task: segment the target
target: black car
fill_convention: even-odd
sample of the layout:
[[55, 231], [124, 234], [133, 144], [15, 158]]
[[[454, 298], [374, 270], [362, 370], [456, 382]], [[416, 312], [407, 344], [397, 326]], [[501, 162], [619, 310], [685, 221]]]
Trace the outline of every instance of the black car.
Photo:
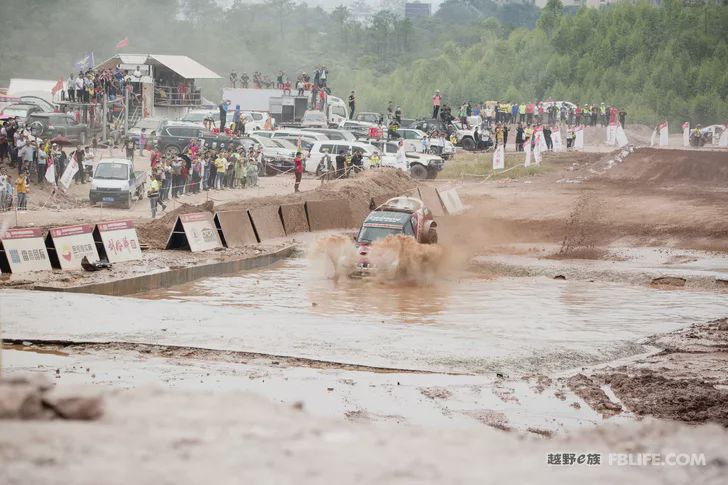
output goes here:
[[449, 134], [453, 129], [452, 125], [448, 125], [448, 124], [439, 119], [418, 119], [413, 121], [407, 126], [403, 124], [402, 127], [407, 128], [417, 129], [429, 134], [436, 130], [444, 132]]
[[192, 139], [197, 139], [201, 140], [205, 148], [230, 148], [238, 143], [231, 137], [224, 134], [216, 134], [206, 130], [200, 126], [196, 124], [173, 122], [165, 122], [160, 125], [154, 138], [154, 145], [163, 152], [172, 155], [176, 155], [182, 152], [187, 145], [189, 145]]
[[31, 132], [34, 136], [41, 137], [45, 139], [49, 139], [59, 135], [66, 137], [70, 142], [85, 145], [89, 138], [90, 130], [88, 125], [77, 122], [71, 115], [64, 113], [33, 112], [28, 117], [26, 121], [26, 126], [30, 128]]

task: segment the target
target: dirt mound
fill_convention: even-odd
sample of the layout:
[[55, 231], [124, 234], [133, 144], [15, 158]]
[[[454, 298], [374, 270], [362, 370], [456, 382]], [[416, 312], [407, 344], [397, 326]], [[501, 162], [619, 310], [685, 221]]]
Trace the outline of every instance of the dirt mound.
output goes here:
[[137, 232], [141, 243], [146, 244], [153, 249], [164, 249], [171, 231], [177, 219], [177, 215], [198, 212], [212, 212], [214, 208], [214, 201], [208, 201], [202, 204], [196, 205], [183, 204], [178, 208], [167, 213], [162, 217], [146, 224], [141, 224], [137, 226]]
[[623, 162], [606, 173], [603, 178], [609, 180], [617, 180], [621, 182], [630, 182], [642, 185], [698, 185], [704, 187], [725, 187], [728, 183], [728, 152], [688, 150], [676, 150], [645, 148], [640, 148], [625, 158]]
[[622, 373], [615, 373], [607, 378], [607, 382], [626, 407], [638, 415], [650, 415], [662, 418], [672, 419], [695, 423], [709, 422], [716, 422], [728, 427], [728, 395], [726, 391], [717, 389], [713, 384], [699, 379], [670, 379], [650, 370], [643, 370], [639, 375], [630, 375]]

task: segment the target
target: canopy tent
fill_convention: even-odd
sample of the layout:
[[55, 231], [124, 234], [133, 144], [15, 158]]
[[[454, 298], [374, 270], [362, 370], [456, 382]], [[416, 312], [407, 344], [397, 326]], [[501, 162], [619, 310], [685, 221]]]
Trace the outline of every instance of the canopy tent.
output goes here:
[[201, 64], [187, 56], [179, 55], [133, 54], [118, 54], [96, 66], [95, 69], [101, 69], [112, 68], [119, 64], [130, 65], [142, 65], [163, 66], [177, 74], [184, 79], [220, 79], [220, 76]]

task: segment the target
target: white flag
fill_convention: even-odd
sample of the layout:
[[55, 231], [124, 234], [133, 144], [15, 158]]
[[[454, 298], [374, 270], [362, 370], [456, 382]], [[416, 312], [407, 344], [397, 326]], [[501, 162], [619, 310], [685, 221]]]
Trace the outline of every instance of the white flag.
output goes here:
[[575, 138], [573, 144], [573, 148], [576, 150], [583, 149], [584, 145], [583, 126], [580, 125], [575, 128]]
[[625, 132], [621, 125], [622, 124], [617, 124], [616, 127], [616, 132], [615, 137], [616, 143], [619, 148], [621, 148], [625, 146], [629, 143]]
[[[542, 149], [541, 145], [537, 140], [534, 145], [533, 154], [535, 162], [536, 165], [540, 165], [542, 160]], [[540, 132], [539, 132], [542, 138], [544, 133]]]
[[499, 145], [496, 149], [493, 154], [493, 161], [492, 159], [493, 170], [501, 169], [505, 169], [505, 158], [504, 149], [503, 145]]
[[728, 123], [724, 128], [719, 138], [718, 146], [721, 147], [728, 147]]
[[45, 179], [51, 184], [54, 185], [56, 184], [55, 177], [55, 170], [56, 170], [54, 161], [52, 157], [48, 157], [45, 175]]
[[685, 122], [682, 126], [683, 130], [683, 145], [684, 147], [688, 147], [690, 143], [690, 127], [689, 122]]
[[607, 132], [606, 130], [607, 135], [606, 144], [611, 146], [615, 145], [616, 141], [616, 125], [611, 124], [607, 126]]
[[524, 149], [526, 156], [524, 164], [524, 167], [527, 167], [531, 165], [532, 152], [531, 145], [531, 139], [528, 139], [524, 144]]
[[655, 146], [656, 140], [657, 129], [655, 129], [652, 134], [651, 137], [650, 142], [650, 146]]
[[668, 144], [668, 138], [669, 134], [668, 129], [668, 123], [669, 122], [665, 121], [659, 125], [659, 145], [662, 146], [667, 146]]
[[75, 159], [71, 158], [71, 160], [66, 168], [63, 173], [60, 179], [60, 183], [67, 189], [70, 185], [73, 178], [78, 170], [78, 164]]
[[542, 126], [537, 128], [537, 130], [535, 130], [536, 136], [536, 142], [540, 147], [541, 151], [546, 151], [548, 148], [543, 131], [543, 127]]

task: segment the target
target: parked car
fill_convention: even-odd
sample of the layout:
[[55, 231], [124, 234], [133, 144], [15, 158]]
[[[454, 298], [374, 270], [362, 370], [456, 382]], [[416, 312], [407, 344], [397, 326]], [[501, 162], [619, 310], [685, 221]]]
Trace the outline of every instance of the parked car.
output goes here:
[[57, 135], [61, 135], [67, 138], [70, 142], [85, 145], [89, 138], [90, 128], [85, 124], [77, 122], [71, 115], [64, 113], [54, 113], [36, 111], [30, 114], [26, 121], [26, 126], [30, 127], [31, 133], [35, 136], [45, 138], [51, 138]]
[[378, 150], [381, 160], [382, 167], [383, 166], [396, 168], [409, 173], [414, 179], [435, 179], [444, 166], [443, 159], [439, 156], [430, 154], [420, 153], [405, 149], [405, 160], [403, 161], [397, 156], [399, 149], [398, 142], [378, 140], [372, 140], [368, 142]]
[[155, 136], [157, 131], [162, 123], [167, 120], [160, 118], [144, 118], [139, 120], [136, 125], [128, 130], [128, 135], [138, 144], [140, 134], [142, 128], [146, 129], [146, 135], [148, 140], [150, 140]]
[[328, 124], [325, 113], [322, 111], [311, 110], [307, 110], [304, 114], [301, 123], [301, 127], [327, 128]]
[[231, 146], [236, 141], [232, 138], [224, 134], [216, 134], [205, 130], [198, 125], [189, 123], [166, 121], [159, 126], [157, 133], [153, 140], [153, 144], [163, 152], [168, 154], [175, 155], [181, 153], [188, 144], [194, 139], [198, 139], [202, 141], [203, 146], [218, 148], [225, 148]]
[[262, 147], [262, 160], [263, 162], [259, 168], [259, 175], [262, 176], [268, 175], [269, 176], [288, 171], [294, 166], [293, 160], [295, 159], [296, 146], [285, 140], [279, 139], [275, 140], [263, 137], [253, 135], [239, 138], [237, 141], [247, 150], [252, 146], [259, 145]]
[[[409, 128], [401, 128], [397, 131], [403, 139], [410, 145], [415, 152], [423, 152], [423, 147], [422, 140], [427, 134], [420, 130]], [[455, 154], [455, 146], [449, 141], [445, 139], [443, 148], [436, 145], [436, 140], [431, 139], [429, 149], [429, 153], [441, 156], [445, 161]]]
[[29, 115], [35, 112], [43, 112], [42, 108], [37, 105], [33, 104], [23, 103], [16, 103], [6, 106], [2, 111], [3, 115], [17, 118], [18, 122], [24, 126]]
[[329, 153], [333, 160], [342, 150], [348, 152], [355, 150], [360, 150], [363, 156], [364, 163], [368, 165], [370, 156], [372, 155], [375, 149], [372, 145], [364, 142], [356, 141], [340, 141], [326, 140], [324, 141], [316, 141], [311, 148], [308, 156], [305, 161], [304, 166], [305, 171], [318, 174], [319, 163], [323, 157], [325, 152]]
[[701, 129], [702, 136], [705, 144], [718, 145], [721, 135], [726, 128], [724, 125], [711, 125]]
[[[205, 119], [211, 119], [213, 128], [219, 128], [219, 110], [192, 110], [185, 114], [179, 121], [196, 124], [204, 128]], [[261, 129], [263, 124], [254, 120], [252, 114], [244, 112], [241, 112], [241, 116], [245, 121], [245, 129], [246, 133], [254, 130]], [[229, 110], [226, 115], [226, 126], [229, 128], [233, 121], [234, 117], [234, 111]]]
[[377, 125], [384, 120], [381, 114], [373, 112], [360, 112], [355, 115], [354, 120], [355, 121], [370, 123]]
[[302, 128], [302, 131], [309, 131], [325, 135], [328, 139], [333, 140], [347, 140], [354, 141], [357, 139], [350, 131], [341, 129], [317, 128]]
[[358, 138], [365, 138], [369, 136], [369, 129], [373, 127], [375, 128], [379, 125], [372, 123], [356, 121], [348, 120], [340, 124], [339, 128], [350, 131], [352, 133]]

